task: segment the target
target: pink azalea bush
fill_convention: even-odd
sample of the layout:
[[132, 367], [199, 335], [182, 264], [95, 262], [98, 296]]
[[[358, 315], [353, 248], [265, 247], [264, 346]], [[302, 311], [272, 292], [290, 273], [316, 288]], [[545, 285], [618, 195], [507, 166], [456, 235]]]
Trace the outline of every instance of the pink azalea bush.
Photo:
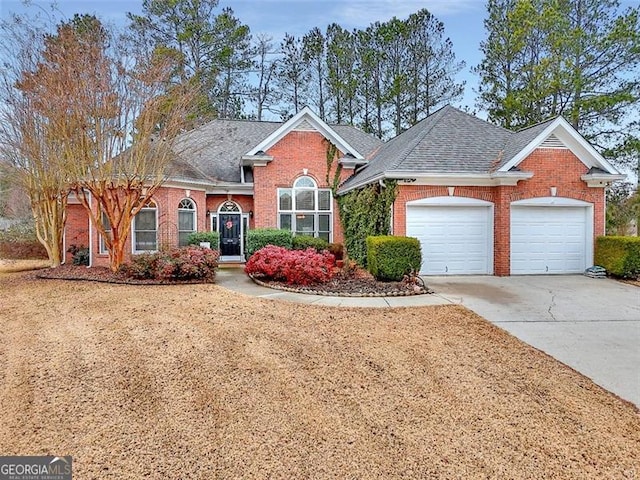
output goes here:
[[191, 245], [186, 247], [173, 248], [167, 251], [137, 255], [132, 258], [131, 262], [123, 265], [120, 270], [123, 275], [131, 278], [140, 279], [173, 280], [192, 280], [213, 281], [215, 277], [215, 270], [218, 266], [219, 251]]
[[245, 272], [260, 279], [282, 281], [292, 285], [300, 285], [304, 286], [328, 281], [332, 276], [335, 259], [334, 255], [327, 251], [319, 252], [313, 247], [302, 250], [290, 250], [277, 246], [269, 245], [253, 253], [245, 266]]

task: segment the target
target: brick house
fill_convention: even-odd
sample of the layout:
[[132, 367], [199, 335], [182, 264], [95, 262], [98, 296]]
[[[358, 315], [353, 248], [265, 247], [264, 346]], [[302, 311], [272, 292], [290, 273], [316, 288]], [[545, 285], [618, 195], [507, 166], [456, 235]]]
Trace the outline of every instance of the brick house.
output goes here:
[[[221, 261], [243, 261], [247, 230], [255, 228], [278, 227], [336, 242], [343, 241], [337, 207], [328, 185], [335, 171], [335, 161], [328, 173], [327, 150], [332, 143], [337, 149], [337, 161], [342, 165], [338, 195], [390, 178], [398, 181], [398, 195], [393, 206], [392, 233], [417, 237], [423, 249], [423, 275], [469, 274], [528, 274], [577, 273], [592, 265], [595, 236], [604, 234], [605, 206], [605, 187], [622, 176], [561, 117], [515, 132], [500, 128], [447, 105], [386, 143], [351, 126], [326, 124], [307, 107], [285, 123], [236, 120], [215, 120], [183, 135], [179, 140], [180, 158], [173, 166], [168, 180], [154, 196], [154, 203], [133, 219], [130, 254], [155, 250], [161, 245], [183, 244], [191, 231], [215, 230], [221, 234]], [[92, 265], [108, 265], [108, 259], [100, 238], [79, 205], [69, 206], [65, 243], [90, 245]]]

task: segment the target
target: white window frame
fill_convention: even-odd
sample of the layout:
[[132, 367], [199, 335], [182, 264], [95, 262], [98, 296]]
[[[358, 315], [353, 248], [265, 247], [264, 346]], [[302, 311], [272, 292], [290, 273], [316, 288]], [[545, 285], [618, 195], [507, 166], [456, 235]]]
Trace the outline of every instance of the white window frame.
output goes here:
[[[101, 255], [106, 255], [109, 253], [107, 248], [106, 247], [104, 236], [101, 234], [99, 234], [99, 248], [98, 253]], [[105, 223], [105, 219], [108, 224], [109, 222], [109, 230], [105, 230], [105, 233], [109, 233], [112, 231], [110, 223], [108, 218], [105, 213], [106, 212], [102, 212], [101, 215], [102, 216], [101, 220], [103, 224], [104, 227]]]
[[[298, 215], [313, 216], [314, 220], [314, 227], [313, 232], [305, 232], [304, 234], [319, 238], [321, 233], [328, 233], [328, 241], [333, 242], [333, 200], [330, 189], [326, 188], [318, 188], [317, 182], [311, 176], [301, 176], [294, 181], [291, 188], [277, 188], [277, 222], [278, 228], [283, 228], [281, 224], [281, 215], [290, 215], [291, 222], [291, 230], [295, 236], [298, 230], [297, 228], [296, 219]], [[296, 195], [297, 191], [314, 191], [314, 208], [311, 210], [302, 210], [297, 208], [297, 204]], [[281, 209], [280, 197], [285, 192], [290, 192], [291, 196], [291, 209]], [[329, 210], [320, 210], [320, 192], [325, 192], [329, 197]], [[319, 230], [319, 220], [321, 216], [328, 216], [329, 226], [328, 232]], [[303, 180], [309, 180], [313, 183], [313, 187], [305, 186], [301, 187], [295, 186]]]
[[[137, 250], [136, 246], [137, 242], [136, 219], [137, 215], [132, 219], [131, 229], [132, 233], [132, 254], [151, 253], [158, 252], [158, 208], [156, 202], [152, 202], [148, 205], [141, 209], [139, 213], [143, 211], [155, 210], [155, 244], [156, 248], [153, 250]], [[143, 230], [146, 232], [148, 230]]]
[[[189, 198], [182, 198], [178, 204], [178, 219], [177, 223], [178, 233], [178, 246], [185, 246], [180, 244], [180, 233], [192, 233], [197, 232], [197, 204], [193, 199]], [[193, 217], [193, 230], [180, 230], [180, 214], [185, 212], [191, 213]], [[187, 201], [190, 202], [193, 208], [190, 209], [181, 207], [183, 203]]]

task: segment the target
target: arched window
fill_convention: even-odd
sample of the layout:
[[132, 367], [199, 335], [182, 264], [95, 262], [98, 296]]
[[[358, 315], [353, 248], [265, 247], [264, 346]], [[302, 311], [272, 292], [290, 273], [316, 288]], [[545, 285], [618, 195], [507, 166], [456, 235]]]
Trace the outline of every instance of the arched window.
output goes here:
[[279, 228], [292, 230], [297, 235], [305, 235], [323, 238], [329, 242], [332, 236], [332, 205], [330, 189], [319, 189], [314, 179], [308, 176], [301, 176], [294, 181], [292, 188], [282, 188], [278, 190]]
[[153, 251], [157, 251], [157, 208], [155, 203], [151, 202], [150, 204], [140, 210], [133, 220], [133, 252], [137, 253]]
[[194, 201], [188, 198], [180, 200], [178, 207], [178, 246], [186, 246], [188, 243], [188, 239], [190, 234], [196, 231], [196, 207]]

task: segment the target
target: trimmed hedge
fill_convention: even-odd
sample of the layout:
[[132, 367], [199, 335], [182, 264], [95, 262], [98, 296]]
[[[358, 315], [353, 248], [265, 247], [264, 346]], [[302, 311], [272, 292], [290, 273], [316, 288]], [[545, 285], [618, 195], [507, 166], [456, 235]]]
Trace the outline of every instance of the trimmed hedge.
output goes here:
[[220, 236], [218, 232], [206, 231], [208, 232], [195, 232], [191, 233], [188, 237], [188, 245], [194, 245], [198, 246], [202, 242], [209, 242], [211, 249], [215, 250], [219, 250], [219, 238]]
[[596, 239], [595, 258], [595, 263], [605, 268], [609, 274], [619, 277], [626, 278], [640, 278], [640, 237], [620, 236], [601, 236]]
[[376, 279], [386, 281], [398, 281], [408, 274], [419, 271], [422, 259], [420, 243], [416, 238], [410, 237], [388, 236], [370, 236], [366, 238], [367, 252], [367, 267], [369, 271]]
[[247, 231], [247, 238], [246, 253], [248, 257], [257, 251], [269, 245], [279, 246], [289, 249], [292, 247], [292, 240], [293, 236], [292, 231], [272, 228], [260, 228]]
[[306, 235], [297, 235], [292, 238], [292, 248], [295, 250], [304, 250], [310, 247], [314, 248], [319, 252], [324, 250], [328, 250], [329, 244], [325, 239], [319, 238]]

